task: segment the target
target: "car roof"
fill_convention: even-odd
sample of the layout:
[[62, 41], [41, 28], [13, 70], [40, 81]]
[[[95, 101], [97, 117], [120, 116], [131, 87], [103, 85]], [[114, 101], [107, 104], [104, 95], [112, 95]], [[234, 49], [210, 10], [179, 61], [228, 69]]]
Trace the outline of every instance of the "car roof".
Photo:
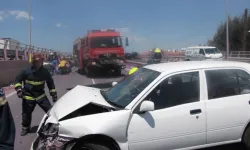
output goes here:
[[230, 61], [216, 61], [210, 60], [212, 61], [190, 61], [172, 62], [164, 63], [154, 64], [143, 66], [143, 68], [145, 68], [160, 72], [167, 72], [167, 73], [171, 72], [186, 71], [190, 70], [201, 69], [223, 68], [228, 68], [232, 67], [241, 68], [250, 68], [250, 64], [242, 62]]
[[210, 48], [215, 48], [217, 47], [205, 46], [195, 46], [191, 47], [187, 47], [187, 49], [192, 48], [199, 48], [203, 49]]

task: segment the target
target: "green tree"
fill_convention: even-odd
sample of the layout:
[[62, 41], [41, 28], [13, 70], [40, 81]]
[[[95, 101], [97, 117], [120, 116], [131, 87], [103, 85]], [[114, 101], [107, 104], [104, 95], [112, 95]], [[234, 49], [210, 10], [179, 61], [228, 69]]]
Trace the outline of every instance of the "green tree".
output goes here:
[[[244, 28], [244, 16], [242, 15], [243, 16], [238, 16], [232, 17], [234, 18], [229, 17], [229, 41], [230, 45], [229, 46], [231, 51], [241, 51], [243, 46]], [[223, 51], [227, 50], [226, 49], [226, 22], [222, 22], [218, 27], [216, 32], [212, 38], [213, 39], [208, 40], [207, 44], [210, 46], [214, 46], [218, 48]], [[246, 50], [250, 51], [250, 33], [247, 33], [246, 48]], [[250, 31], [250, 17], [248, 17], [248, 27]]]

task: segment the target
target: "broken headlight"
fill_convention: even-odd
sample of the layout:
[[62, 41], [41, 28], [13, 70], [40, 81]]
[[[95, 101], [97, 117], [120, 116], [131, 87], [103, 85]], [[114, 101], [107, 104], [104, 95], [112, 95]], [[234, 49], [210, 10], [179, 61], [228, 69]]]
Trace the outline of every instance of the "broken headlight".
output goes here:
[[59, 128], [59, 124], [47, 123], [46, 125], [42, 126], [38, 132], [39, 135], [44, 138], [47, 137], [53, 137], [58, 135]]

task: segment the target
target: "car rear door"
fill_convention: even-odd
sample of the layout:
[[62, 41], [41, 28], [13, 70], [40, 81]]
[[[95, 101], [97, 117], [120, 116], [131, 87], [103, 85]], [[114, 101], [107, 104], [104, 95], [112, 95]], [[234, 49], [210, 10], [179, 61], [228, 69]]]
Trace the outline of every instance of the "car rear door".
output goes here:
[[236, 141], [241, 139], [242, 133], [250, 118], [250, 75], [248, 71], [240, 68], [217, 68], [215, 69], [210, 69], [204, 70], [204, 75], [206, 79], [206, 88], [205, 93], [207, 96], [206, 102], [207, 116], [207, 142], [208, 144], [220, 142], [231, 141]]

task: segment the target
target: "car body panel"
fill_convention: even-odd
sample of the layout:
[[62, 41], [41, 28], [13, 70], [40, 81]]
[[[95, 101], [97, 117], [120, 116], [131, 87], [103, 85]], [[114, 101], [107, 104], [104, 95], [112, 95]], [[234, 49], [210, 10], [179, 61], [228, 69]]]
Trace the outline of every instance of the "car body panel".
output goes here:
[[115, 108], [107, 102], [105, 100], [100, 93], [100, 89], [83, 86], [78, 85], [63, 96], [58, 100], [52, 108], [51, 111], [55, 113], [57, 119], [60, 119], [64, 117], [68, 114], [92, 102], [92, 103], [96, 103], [101, 105], [113, 108]]
[[[131, 121], [129, 125], [128, 134], [129, 146], [131, 150], [151, 150], [153, 149], [158, 150], [175, 149], [194, 146], [206, 144], [206, 121], [205, 102], [201, 100], [201, 102], [186, 104], [164, 109], [154, 111], [143, 114], [134, 114]], [[201, 109], [203, 113], [195, 115], [190, 115], [190, 111], [195, 109]]]
[[59, 134], [66, 135], [77, 138], [92, 134], [100, 134], [108, 136], [114, 139], [118, 142], [125, 143], [127, 142], [127, 138], [126, 133], [129, 120], [130, 116], [130, 110], [121, 110], [117, 111], [103, 113], [90, 115], [86, 116], [78, 117], [71, 119], [59, 122], [60, 125]]

